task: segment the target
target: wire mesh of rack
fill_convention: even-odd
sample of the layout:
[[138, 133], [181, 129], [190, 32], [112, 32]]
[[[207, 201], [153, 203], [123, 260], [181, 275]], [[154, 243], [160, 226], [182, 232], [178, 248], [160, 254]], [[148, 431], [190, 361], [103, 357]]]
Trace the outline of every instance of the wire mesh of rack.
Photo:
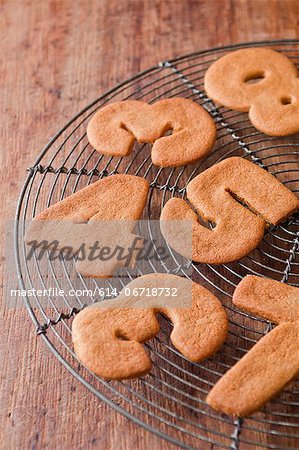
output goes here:
[[[167, 61], [142, 72], [111, 89], [73, 117], [51, 140], [29, 170], [17, 207], [15, 233], [15, 256], [20, 289], [45, 289], [50, 286], [87, 289], [110, 282], [84, 278], [76, 273], [72, 265], [47, 259], [26, 261], [23, 237], [26, 221], [48, 206], [98, 179], [118, 173], [136, 174], [145, 178], [150, 182], [150, 192], [143, 219], [158, 219], [162, 207], [169, 198], [175, 196], [184, 197], [186, 184], [195, 176], [221, 159], [234, 155], [238, 155], [257, 163], [276, 176], [294, 192], [299, 191], [299, 137], [277, 138], [266, 136], [255, 129], [248, 120], [247, 114], [216, 107], [203, 90], [203, 77], [208, 66], [219, 57], [234, 49], [252, 46], [269, 46], [287, 55], [295, 64], [299, 64], [299, 40], [248, 43], [198, 52]], [[171, 346], [168, 339], [171, 323], [162, 317], [160, 334], [146, 345], [153, 362], [152, 372], [142, 379], [119, 382], [102, 380], [80, 365], [73, 351], [71, 340], [71, 322], [74, 314], [84, 306], [86, 300], [77, 295], [75, 308], [65, 296], [59, 300], [48, 293], [44, 299], [34, 296], [25, 298], [26, 306], [39, 334], [62, 364], [100, 399], [141, 426], [184, 448], [271, 448], [275, 449], [299, 448], [299, 385], [295, 382], [255, 415], [244, 420], [231, 418], [217, 413], [205, 404], [206, 395], [216, 380], [244, 354], [272, 326], [268, 322], [236, 309], [231, 302], [232, 291], [245, 274], [257, 274], [299, 286], [299, 218], [296, 214], [282, 225], [269, 229], [258, 249], [238, 262], [218, 266], [193, 264], [193, 277], [220, 298], [228, 313], [230, 324], [229, 336], [222, 350], [213, 357], [199, 364], [189, 362]], [[100, 155], [89, 144], [86, 137], [86, 124], [96, 110], [107, 103], [127, 99], [142, 99], [150, 103], [176, 95], [193, 99], [210, 112], [217, 126], [217, 142], [209, 156], [203, 161], [186, 167], [161, 169], [152, 165], [149, 145], [135, 145], [133, 153], [130, 157], [118, 158]]]

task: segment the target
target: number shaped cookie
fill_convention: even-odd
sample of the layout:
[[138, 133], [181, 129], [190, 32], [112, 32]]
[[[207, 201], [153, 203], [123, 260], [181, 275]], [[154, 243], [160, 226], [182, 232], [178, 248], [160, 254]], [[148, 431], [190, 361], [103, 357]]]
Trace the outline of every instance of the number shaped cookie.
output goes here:
[[[179, 166], [189, 164], [201, 159], [207, 155], [214, 144], [216, 137], [216, 128], [213, 120], [203, 108], [191, 100], [183, 98], [172, 98], [159, 101], [151, 105], [145, 102], [136, 100], [130, 100], [113, 103], [103, 107], [92, 117], [87, 127], [87, 134], [89, 141], [94, 148], [101, 153], [113, 156], [126, 156], [131, 153], [135, 140], [141, 143], [153, 143], [151, 154], [152, 162], [159, 167]], [[169, 131], [173, 132], [169, 135], [164, 135]]]
[[297, 69], [293, 63], [284, 55], [269, 48], [245, 48], [230, 53], [220, 58], [210, 66], [205, 75], [204, 86], [209, 97], [219, 104], [233, 110], [249, 112], [249, 119], [256, 128], [266, 134], [274, 136], [284, 136], [299, 133], [299, 81]]
[[299, 289], [279, 282], [254, 276], [246, 276], [237, 287], [233, 296], [233, 303], [243, 309], [278, 324], [275, 328], [259, 340], [250, 351], [217, 382], [208, 395], [207, 403], [215, 409], [230, 415], [247, 416], [258, 410], [290, 382], [299, 375]]
[[[172, 198], [165, 205], [161, 214], [161, 231], [169, 245], [179, 253], [189, 258], [191, 256], [184, 253], [188, 247], [186, 234], [182, 233], [178, 235], [174, 226], [177, 220], [192, 221], [192, 259], [198, 262], [216, 264], [225, 263], [237, 260], [246, 255], [258, 246], [263, 236], [266, 226], [270, 224], [275, 225], [282, 221], [299, 208], [299, 201], [297, 197], [273, 176], [255, 164], [238, 157], [231, 157], [213, 166], [197, 176], [187, 185], [187, 198], [189, 203], [179, 198]], [[214, 228], [208, 228], [200, 223], [197, 214], [203, 219], [214, 224]]]
[[[128, 252], [134, 240], [139, 237], [133, 234], [136, 222], [140, 217], [146, 202], [149, 187], [147, 181], [140, 177], [129, 175], [114, 175], [98, 181], [86, 187], [43, 211], [35, 217], [29, 225], [25, 237], [26, 243], [39, 250], [38, 259], [47, 250], [53, 254], [60, 251], [64, 256], [77, 257], [75, 264], [78, 272], [87, 277], [111, 277], [117, 268], [125, 264], [125, 260], [118, 258], [118, 253], [113, 253], [118, 246]], [[129, 265], [135, 264], [133, 259]], [[110, 250], [110, 254], [106, 253]]]
[[[175, 275], [159, 274], [149, 274], [138, 278], [128, 284], [116, 299], [96, 303], [86, 308], [76, 315], [72, 327], [72, 337], [76, 354], [79, 360], [90, 370], [100, 377], [111, 379], [121, 379], [141, 376], [149, 372], [151, 368], [151, 361], [142, 344], [156, 335], [159, 331], [159, 325], [156, 315], [161, 313], [169, 317], [173, 324], [173, 328], [170, 338], [174, 346], [187, 358], [192, 361], [200, 361], [215, 353], [225, 340], [227, 334], [228, 322], [226, 314], [219, 300], [205, 288], [187, 279]], [[168, 290], [178, 293], [175, 297], [167, 296]], [[155, 295], [158, 290], [162, 295]]]

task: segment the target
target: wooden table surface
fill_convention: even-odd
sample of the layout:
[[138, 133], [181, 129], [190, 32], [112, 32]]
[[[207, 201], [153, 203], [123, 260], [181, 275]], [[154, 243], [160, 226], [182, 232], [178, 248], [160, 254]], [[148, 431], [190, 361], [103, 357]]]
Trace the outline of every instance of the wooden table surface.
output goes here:
[[[14, 214], [18, 195], [26, 174], [26, 168], [34, 161], [40, 150], [63, 123], [102, 92], [127, 77], [164, 59], [201, 49], [247, 41], [286, 38], [299, 38], [298, 20], [299, 16], [299, 0], [92, 0], [88, 1], [52, 0], [6, 0], [0, 2], [2, 53], [0, 72], [1, 100], [1, 164], [3, 171], [1, 187], [3, 227]], [[1, 326], [0, 361], [1, 367], [0, 448], [6, 449], [155, 449], [174, 448], [174, 446], [139, 428], [101, 402], [74, 379], [36, 337], [34, 328], [24, 307], [16, 310], [7, 307], [7, 299], [4, 295], [1, 306]], [[2, 288], [7, 281], [4, 275], [2, 282]], [[15, 269], [8, 267], [10, 273]]]

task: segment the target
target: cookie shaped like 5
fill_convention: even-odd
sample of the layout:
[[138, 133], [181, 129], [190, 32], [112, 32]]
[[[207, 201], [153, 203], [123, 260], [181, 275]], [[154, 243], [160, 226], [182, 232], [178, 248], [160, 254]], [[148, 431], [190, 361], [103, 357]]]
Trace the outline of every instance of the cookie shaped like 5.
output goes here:
[[259, 340], [250, 351], [217, 382], [210, 392], [207, 398], [207, 403], [215, 409], [230, 415], [247, 416], [259, 409], [287, 384], [299, 375], [299, 289], [279, 282], [254, 276], [246, 276], [237, 287], [233, 296], [233, 301], [236, 306], [278, 324], [279, 325]]
[[247, 48], [232, 52], [222, 57], [210, 66], [205, 75], [204, 86], [209, 97], [222, 106], [235, 110], [249, 112], [249, 117], [253, 125], [259, 130], [269, 135], [282, 136], [293, 134], [299, 132], [299, 82], [297, 70], [294, 64], [284, 55], [269, 48]]
[[[102, 108], [92, 117], [87, 127], [87, 134], [89, 141], [94, 148], [101, 153], [113, 156], [128, 156], [131, 152], [136, 138], [139, 143], [153, 143], [151, 155], [154, 164], [161, 167], [180, 166], [194, 162], [204, 157], [211, 150], [216, 138], [216, 127], [210, 115], [198, 104], [188, 99], [182, 98], [173, 98], [159, 101], [151, 105], [142, 101], [132, 100], [113, 103]], [[166, 132], [172, 130], [172, 135], [165, 136]]]
[[[185, 200], [178, 198], [172, 198], [165, 205], [161, 214], [161, 227], [162, 233], [171, 247], [179, 253], [198, 262], [216, 264], [234, 261], [248, 254], [258, 245], [262, 238], [267, 224], [276, 225], [294, 212], [299, 206], [299, 199], [273, 176], [255, 164], [238, 157], [233, 157], [225, 160], [208, 169], [193, 179], [187, 186], [187, 198], [192, 205], [193, 210]], [[192, 255], [185, 255], [185, 249], [187, 248], [186, 237], [183, 233], [178, 236], [173, 225], [178, 220], [192, 220]], [[200, 224], [197, 213], [205, 220], [214, 223], [214, 228], [210, 229]], [[248, 210], [243, 206], [240, 201], [248, 205]]]
[[[192, 361], [201, 361], [217, 351], [226, 338], [228, 325], [227, 316], [219, 300], [203, 287], [179, 276], [162, 274], [150, 274], [138, 278], [128, 284], [117, 299], [100, 302], [86, 308], [75, 317], [72, 328], [72, 335], [75, 351], [80, 361], [90, 370], [103, 378], [112, 379], [120, 379], [136, 377], [146, 374], [151, 368], [151, 361], [142, 344], [156, 335], [160, 329], [156, 314], [161, 313], [169, 317], [173, 324], [173, 329], [170, 336], [172, 343], [184, 356]], [[145, 294], [154, 290], [164, 288], [177, 289], [177, 297], [166, 296], [166, 291], [159, 296], [154, 297]]]

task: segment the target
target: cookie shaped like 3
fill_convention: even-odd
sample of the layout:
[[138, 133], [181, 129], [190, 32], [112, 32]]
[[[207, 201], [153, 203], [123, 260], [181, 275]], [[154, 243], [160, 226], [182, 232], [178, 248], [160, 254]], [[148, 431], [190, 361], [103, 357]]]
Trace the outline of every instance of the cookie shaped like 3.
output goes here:
[[[132, 100], [113, 103], [102, 108], [92, 117], [87, 127], [87, 134], [89, 141], [94, 148], [101, 153], [113, 156], [126, 156], [131, 153], [135, 140], [141, 143], [153, 143], [151, 155], [154, 164], [161, 167], [180, 166], [194, 162], [206, 156], [212, 148], [216, 138], [216, 127], [210, 115], [198, 104], [188, 99], [182, 98], [173, 98], [159, 101], [151, 105], [142, 101]], [[165, 136], [166, 132], [172, 130], [172, 135]]]
[[279, 282], [254, 276], [246, 276], [237, 287], [233, 296], [233, 301], [236, 306], [278, 324], [279, 325], [259, 340], [250, 351], [217, 382], [210, 392], [207, 398], [207, 403], [215, 409], [230, 415], [247, 416], [259, 409], [287, 384], [299, 375], [299, 288], [289, 286]]
[[[146, 374], [151, 368], [151, 361], [142, 344], [156, 335], [160, 329], [156, 314], [161, 313], [169, 317], [173, 324], [173, 329], [170, 336], [172, 343], [184, 356], [192, 361], [201, 361], [214, 353], [223, 343], [227, 334], [228, 323], [226, 314], [219, 300], [206, 289], [199, 285], [179, 276], [163, 274], [150, 274], [138, 278], [128, 284], [118, 298], [97, 303], [84, 309], [75, 317], [72, 328], [72, 335], [75, 351], [80, 361], [90, 370], [103, 378], [112, 379], [120, 379], [136, 377]], [[166, 291], [159, 296], [153, 297], [145, 293], [164, 287], [177, 290], [177, 297], [166, 296]]]
[[[234, 261], [246, 255], [256, 248], [263, 236], [265, 228], [268, 224], [276, 225], [294, 212], [299, 206], [299, 199], [273, 176], [255, 164], [238, 157], [233, 157], [225, 160], [208, 169], [193, 179], [187, 186], [187, 198], [192, 205], [193, 210], [185, 200], [178, 198], [171, 198], [164, 207], [161, 214], [161, 231], [169, 245], [179, 253], [198, 262], [216, 264]], [[178, 236], [174, 225], [177, 220], [192, 221], [192, 255], [185, 255], [186, 243], [186, 237], [183, 233]], [[207, 228], [200, 223], [196, 213], [203, 219], [214, 223], [214, 229]], [[248, 209], [243, 206], [240, 201], [247, 205]]]
[[[147, 181], [140, 177], [129, 175], [114, 175], [98, 181], [82, 189], [38, 214], [29, 225], [26, 231], [25, 240], [27, 244], [40, 250], [59, 251], [65, 250], [73, 256], [79, 256], [76, 261], [76, 269], [83, 275], [89, 277], [111, 277], [114, 273], [116, 268], [125, 264], [125, 259], [120, 260], [115, 252], [116, 247], [120, 247], [127, 251], [132, 245], [133, 241], [137, 238], [141, 239], [133, 233], [136, 222], [140, 217], [146, 202], [149, 187]], [[133, 265], [135, 261], [131, 260], [129, 265]], [[110, 249], [110, 257], [106, 254]], [[55, 246], [48, 245], [55, 242]], [[94, 248], [93, 254], [89, 251]]]
[[222, 57], [210, 66], [205, 75], [204, 86], [209, 97], [222, 106], [235, 110], [249, 112], [249, 117], [253, 125], [259, 130], [269, 135], [282, 136], [293, 134], [299, 132], [299, 80], [297, 70], [294, 64], [284, 55], [269, 48], [247, 48], [232, 52]]

